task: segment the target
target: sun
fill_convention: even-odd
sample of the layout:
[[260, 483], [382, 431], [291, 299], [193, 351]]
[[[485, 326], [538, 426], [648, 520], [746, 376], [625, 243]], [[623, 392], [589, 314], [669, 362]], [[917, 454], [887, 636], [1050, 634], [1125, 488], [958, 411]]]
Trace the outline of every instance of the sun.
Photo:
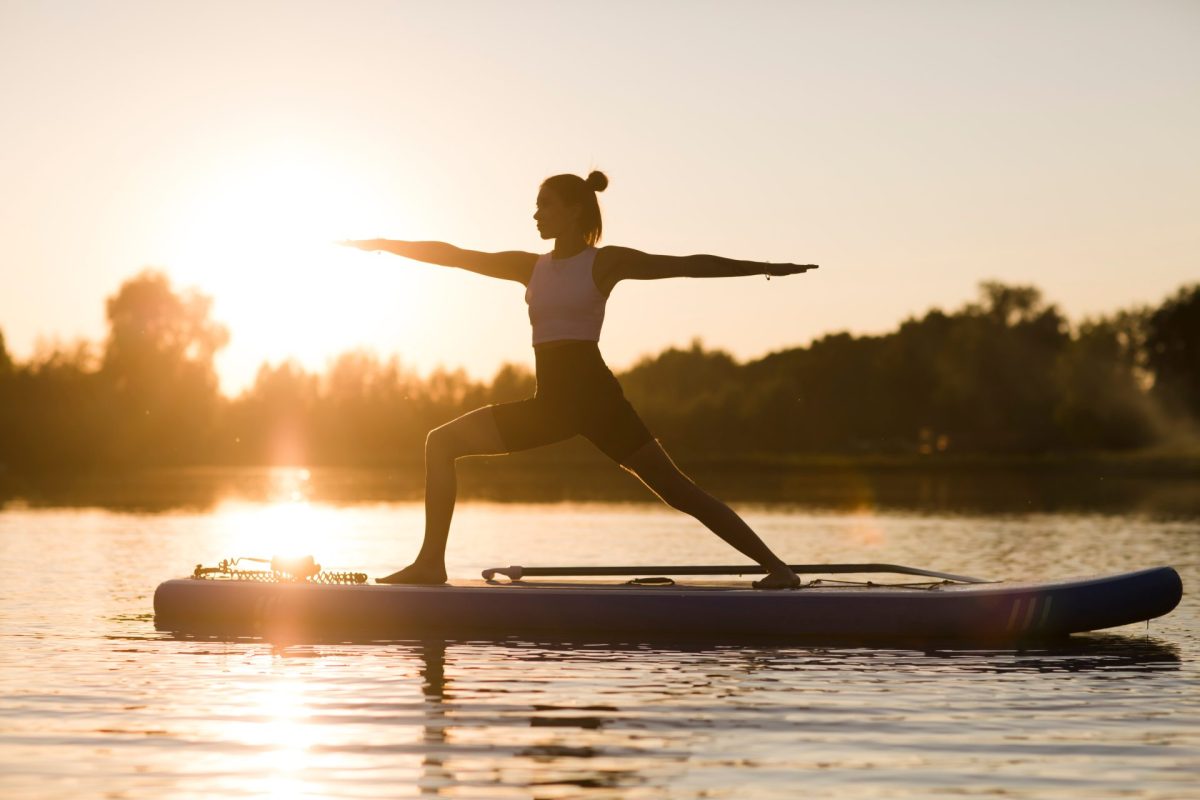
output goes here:
[[383, 312], [364, 288], [363, 255], [335, 244], [340, 239], [385, 235], [409, 214], [393, 196], [383, 197], [363, 175], [328, 154], [294, 150], [275, 150], [233, 161], [181, 188], [175, 222], [169, 237], [167, 269], [179, 287], [195, 287], [214, 299], [214, 317], [231, 327], [233, 355], [251, 371], [258, 363], [294, 358], [308, 368], [319, 369], [335, 354], [372, 338], [370, 327]]

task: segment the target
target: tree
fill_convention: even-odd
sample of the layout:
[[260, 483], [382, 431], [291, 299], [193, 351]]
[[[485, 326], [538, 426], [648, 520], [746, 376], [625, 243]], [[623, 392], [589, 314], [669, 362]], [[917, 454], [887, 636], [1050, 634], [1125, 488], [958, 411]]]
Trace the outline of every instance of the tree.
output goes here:
[[1038, 452], [1061, 444], [1054, 423], [1054, 411], [1058, 403], [1057, 362], [1071, 338], [1067, 322], [1055, 306], [1044, 302], [1037, 288], [985, 282], [980, 285], [981, 303], [966, 306], [956, 317], [953, 335], [947, 339], [940, 384], [955, 387], [943, 396], [952, 406], [945, 411], [954, 419], [950, 438], [969, 449], [996, 452]]
[[1060, 396], [1055, 415], [1056, 425], [1066, 448], [1125, 449], [1150, 444], [1158, 433], [1153, 403], [1144, 390], [1145, 381], [1143, 344], [1147, 313], [1141, 310], [1131, 310], [1083, 322], [1059, 361]]
[[422, 423], [416, 420], [412, 400], [418, 380], [402, 367], [395, 355], [384, 362], [371, 351], [358, 350], [342, 354], [329, 366], [322, 382], [323, 391], [316, 406], [316, 452], [328, 463], [385, 463], [404, 458], [420, 458], [425, 430], [418, 430]]
[[1151, 314], [1147, 325], [1146, 350], [1148, 365], [1154, 375], [1153, 394], [1169, 409], [1185, 413], [1196, 419], [1200, 419], [1200, 283], [1182, 288]]
[[7, 349], [3, 331], [0, 331], [0, 379], [10, 375], [14, 369], [14, 363]]
[[176, 294], [164, 273], [148, 269], [124, 283], [107, 302], [108, 332], [100, 373], [112, 396], [108, 412], [114, 429], [112, 458], [121, 463], [194, 463], [211, 451], [213, 426], [220, 402], [213, 357], [228, 341], [227, 329], [209, 319], [211, 299], [193, 291]]
[[15, 365], [11, 373], [0, 377], [0, 463], [42, 468], [65, 465], [87, 466], [104, 461], [106, 443], [111, 433], [100, 410], [105, 407], [103, 393], [99, 390], [94, 349], [90, 343], [83, 341], [67, 344], [54, 340], [40, 340], [31, 361], [22, 365]]
[[694, 340], [688, 350], [671, 348], [655, 356], [644, 358], [620, 378], [625, 392], [653, 432], [671, 447], [683, 452], [727, 452], [731, 446], [744, 448], [737, 397], [744, 391], [740, 374], [741, 368], [729, 354], [721, 351], [706, 351], [699, 340]]
[[533, 396], [536, 388], [536, 380], [534, 374], [526, 367], [505, 362], [498, 370], [494, 376], [489, 390], [489, 402], [498, 403], [517, 401]]
[[220, 438], [225, 453], [234, 455], [234, 460], [251, 464], [296, 465], [312, 463], [311, 443], [313, 438], [313, 420], [318, 402], [319, 379], [294, 362], [288, 361], [276, 367], [265, 364], [259, 368], [254, 385], [227, 408]]

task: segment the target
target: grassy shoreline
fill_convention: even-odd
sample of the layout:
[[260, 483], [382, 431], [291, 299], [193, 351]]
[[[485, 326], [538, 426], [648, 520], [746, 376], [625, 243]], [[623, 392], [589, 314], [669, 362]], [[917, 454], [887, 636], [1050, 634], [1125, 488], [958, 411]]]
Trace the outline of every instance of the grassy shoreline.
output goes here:
[[1130, 476], [1161, 476], [1194, 477], [1200, 480], [1200, 450], [1167, 452], [1161, 451], [1063, 453], [1027, 455], [963, 454], [913, 455], [842, 455], [748, 456], [721, 458], [696, 457], [686, 461], [698, 468], [716, 469], [741, 468], [780, 469], [809, 471], [830, 470], [937, 472], [1029, 470], [1071, 472], [1105, 472]]
[[[927, 473], [975, 471], [1061, 471], [1065, 473], [1101, 472], [1127, 476], [1200, 477], [1200, 447], [1186, 449], [1029, 454], [858, 454], [743, 454], [727, 456], [696, 455], [674, 451], [671, 456], [684, 470], [720, 471], [749, 469], [812, 472], [831, 471], [910, 472]], [[18, 470], [0, 465], [0, 486], [14, 481], [98, 477], [130, 477], [160, 474], [188, 475], [285, 470], [362, 473], [423, 471], [423, 462], [416, 458], [378, 463], [316, 464], [208, 464], [165, 466], [128, 466], [100, 465], [73, 469], [53, 468]], [[570, 443], [536, 451], [459, 460], [459, 471], [469, 472], [480, 467], [538, 471], [545, 469], [586, 471], [613, 467], [612, 463], [585, 445]]]

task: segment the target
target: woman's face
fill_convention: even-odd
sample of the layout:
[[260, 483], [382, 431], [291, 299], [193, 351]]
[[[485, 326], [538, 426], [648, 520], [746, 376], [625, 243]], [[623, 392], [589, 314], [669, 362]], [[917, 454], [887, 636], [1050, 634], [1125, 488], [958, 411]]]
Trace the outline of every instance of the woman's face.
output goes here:
[[538, 195], [534, 217], [541, 239], [555, 239], [570, 231], [573, 227], [577, 226], [580, 213], [580, 208], [567, 206], [556, 193], [546, 188], [542, 188]]

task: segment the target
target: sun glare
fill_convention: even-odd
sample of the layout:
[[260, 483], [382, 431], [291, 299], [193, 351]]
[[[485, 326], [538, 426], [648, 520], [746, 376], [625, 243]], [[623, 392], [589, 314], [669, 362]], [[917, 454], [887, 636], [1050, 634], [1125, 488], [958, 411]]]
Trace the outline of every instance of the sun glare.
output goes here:
[[371, 337], [371, 299], [355, 280], [362, 277], [363, 254], [336, 245], [337, 240], [377, 235], [395, 226], [395, 200], [388, 206], [349, 171], [337, 169], [315, 156], [292, 153], [252, 159], [198, 182], [189, 189], [170, 239], [168, 270], [180, 287], [195, 287], [214, 298], [214, 317], [230, 326], [238, 351], [252, 353], [256, 363], [294, 357], [308, 368], [321, 368], [329, 357]]
[[[216, 518], [217, 525], [214, 538], [221, 542], [215, 551], [235, 557], [271, 558], [277, 556], [288, 558], [311, 555], [327, 569], [346, 569], [352, 557], [344, 537], [330, 536], [345, 524], [338, 523], [338, 510], [330, 506], [312, 503], [310, 497], [310, 474], [307, 469], [292, 467], [280, 467], [269, 470], [268, 503], [230, 502], [223, 504]], [[260, 565], [248, 562], [243, 569], [267, 569]]]

